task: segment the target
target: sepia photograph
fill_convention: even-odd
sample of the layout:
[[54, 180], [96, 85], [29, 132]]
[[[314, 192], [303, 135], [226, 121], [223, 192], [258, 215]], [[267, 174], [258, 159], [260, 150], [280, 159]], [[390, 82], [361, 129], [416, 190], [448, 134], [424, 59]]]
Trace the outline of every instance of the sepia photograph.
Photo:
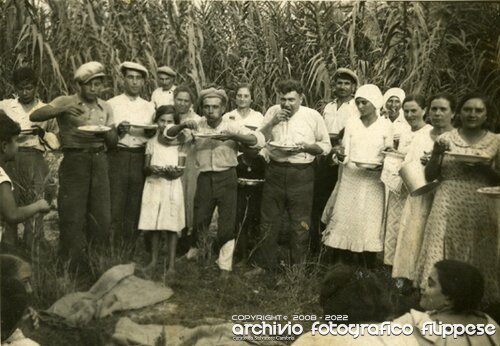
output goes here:
[[0, 0], [0, 346], [460, 346], [500, 346], [500, 1], [253, 0]]

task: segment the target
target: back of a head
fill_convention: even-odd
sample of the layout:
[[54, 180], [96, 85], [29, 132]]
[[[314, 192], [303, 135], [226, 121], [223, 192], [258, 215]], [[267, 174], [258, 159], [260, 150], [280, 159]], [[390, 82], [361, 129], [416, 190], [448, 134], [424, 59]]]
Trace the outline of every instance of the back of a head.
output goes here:
[[439, 281], [443, 295], [449, 297], [453, 304], [452, 310], [456, 313], [462, 313], [477, 310], [484, 294], [484, 280], [479, 270], [471, 265], [464, 262], [453, 260], [442, 260], [435, 264], [438, 274]]
[[20, 134], [20, 127], [18, 123], [13, 120], [2, 111], [0, 111], [0, 142], [10, 142], [13, 137]]
[[1, 317], [1, 340], [2, 342], [9, 338], [12, 333], [14, 332], [22, 318], [25, 311], [28, 305], [28, 296], [22, 282], [13, 278], [3, 277], [2, 274], [1, 287], [0, 313]]
[[391, 312], [391, 307], [386, 290], [379, 279], [372, 273], [368, 271], [350, 266], [338, 265], [333, 268], [327, 275], [322, 285], [320, 296], [320, 303], [323, 309], [324, 315], [347, 315], [349, 319], [346, 323], [381, 322], [387, 319]]

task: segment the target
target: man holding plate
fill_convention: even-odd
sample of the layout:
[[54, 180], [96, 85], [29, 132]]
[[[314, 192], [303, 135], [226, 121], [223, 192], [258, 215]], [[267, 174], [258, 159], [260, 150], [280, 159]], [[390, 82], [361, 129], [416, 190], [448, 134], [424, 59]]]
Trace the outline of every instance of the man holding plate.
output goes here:
[[293, 263], [303, 263], [307, 254], [314, 185], [314, 170], [313, 163], [315, 156], [328, 154], [331, 149], [330, 139], [324, 120], [318, 112], [312, 109], [301, 105], [304, 97], [301, 83], [294, 80], [285, 80], [278, 84], [280, 104], [271, 107], [266, 113], [263, 126], [260, 130], [270, 142], [266, 148], [270, 161], [267, 168], [261, 204], [261, 243], [259, 254], [256, 259], [259, 267], [248, 273], [249, 276], [264, 272], [264, 269], [273, 270], [278, 268], [277, 245], [279, 230], [278, 224], [286, 210], [290, 218], [290, 244]]
[[232, 261], [235, 244], [235, 230], [237, 195], [237, 175], [236, 171], [238, 150], [239, 143], [252, 147], [262, 147], [264, 143], [264, 136], [259, 132], [254, 132], [243, 125], [223, 117], [228, 100], [226, 93], [223, 89], [212, 88], [201, 90], [200, 97], [204, 117], [198, 121], [190, 120], [178, 125], [168, 127], [166, 135], [171, 138], [176, 136], [185, 128], [196, 129], [195, 136], [196, 163], [200, 173], [198, 177], [194, 205], [194, 229], [193, 237], [195, 241], [198, 233], [207, 231], [216, 206], [219, 213], [217, 237], [216, 244], [219, 251], [217, 263], [221, 271], [221, 276], [226, 277], [232, 269]]
[[109, 100], [109, 103], [112, 107], [119, 137], [118, 146], [108, 153], [111, 196], [111, 233], [114, 247], [131, 254], [138, 235], [138, 224], [140, 212], [142, 195], [145, 179], [144, 173], [145, 149], [147, 140], [156, 134], [156, 125], [152, 125], [155, 110], [153, 104], [140, 97], [148, 72], [146, 68], [140, 64], [128, 61], [121, 64], [119, 68], [123, 76], [124, 93]]
[[87, 253], [89, 243], [101, 247], [107, 245], [110, 220], [110, 195], [106, 149], [116, 145], [117, 139], [112, 110], [109, 104], [98, 97], [103, 88], [104, 68], [101, 63], [93, 61], [82, 65], [75, 72], [74, 77], [79, 91], [74, 95], [58, 97], [47, 105], [31, 113], [30, 120], [36, 122], [42, 122], [53, 118], [57, 119], [61, 144], [64, 156], [59, 169], [59, 185], [58, 205], [60, 228], [60, 254], [71, 260], [71, 269], [90, 270]]

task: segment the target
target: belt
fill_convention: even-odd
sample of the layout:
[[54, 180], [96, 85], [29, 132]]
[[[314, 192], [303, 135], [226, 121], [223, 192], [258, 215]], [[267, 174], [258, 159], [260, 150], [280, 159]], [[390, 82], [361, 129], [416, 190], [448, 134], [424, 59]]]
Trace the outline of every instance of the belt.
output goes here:
[[72, 152], [79, 153], [96, 153], [103, 152], [105, 149], [104, 145], [100, 147], [96, 147], [82, 148], [63, 148], [62, 151], [64, 153], [68, 153]]
[[132, 148], [128, 147], [116, 147], [116, 150], [119, 151], [134, 153], [140, 153], [144, 154], [145, 152], [145, 148], [143, 147], [136, 147]]
[[296, 163], [286, 162], [282, 162], [271, 160], [270, 163], [270, 165], [274, 165], [279, 167], [294, 168], [298, 168], [303, 169], [309, 167], [310, 165], [311, 167], [313, 162], [307, 163]]
[[18, 147], [18, 151], [23, 152], [37, 152], [42, 153], [43, 151], [33, 147]]

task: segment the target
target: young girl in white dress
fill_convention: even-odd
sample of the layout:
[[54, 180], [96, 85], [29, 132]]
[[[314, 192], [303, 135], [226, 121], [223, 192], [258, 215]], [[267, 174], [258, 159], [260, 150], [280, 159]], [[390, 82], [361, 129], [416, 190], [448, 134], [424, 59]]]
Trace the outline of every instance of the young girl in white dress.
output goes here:
[[[183, 167], [179, 167], [179, 145], [164, 145], [158, 142], [158, 134], [149, 140], [146, 147], [145, 168], [147, 176], [143, 192], [139, 227], [151, 241], [151, 261], [146, 268], [148, 270], [153, 269], [157, 262], [159, 252], [160, 236], [162, 232], [166, 233], [169, 253], [169, 262], [167, 274], [175, 274], [175, 260], [178, 235], [185, 226], [185, 216], [183, 190], [180, 177], [183, 173]], [[162, 106], [156, 111], [155, 122], [159, 127], [158, 133], [162, 132], [167, 125], [175, 122], [173, 106]]]

